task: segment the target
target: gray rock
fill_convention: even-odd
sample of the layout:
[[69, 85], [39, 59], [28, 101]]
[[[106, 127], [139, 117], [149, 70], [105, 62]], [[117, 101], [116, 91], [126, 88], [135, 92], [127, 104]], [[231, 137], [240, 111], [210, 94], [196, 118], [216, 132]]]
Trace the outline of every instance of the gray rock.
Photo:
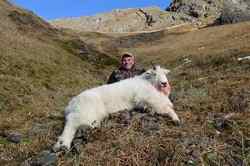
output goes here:
[[7, 135], [7, 140], [14, 143], [20, 143], [22, 140], [22, 134], [21, 134], [17, 132], [13, 132]]
[[27, 160], [23, 163], [22, 162], [22, 166], [53, 166], [57, 165], [57, 158], [56, 153], [53, 153], [49, 151], [43, 151], [36, 156]]
[[213, 125], [215, 128], [216, 129], [221, 132], [227, 129], [230, 129], [233, 124], [232, 123], [232, 122], [226, 119], [222, 118], [217, 118], [216, 120], [215, 118]]
[[187, 14], [188, 15], [197, 18], [202, 18], [212, 16], [218, 17], [220, 13], [220, 10], [222, 6], [222, 0], [173, 0], [173, 1], [170, 5], [166, 10], [169, 11]]
[[225, 0], [224, 3], [224, 4], [220, 18], [218, 20], [219, 23], [222, 24], [230, 24], [245, 21], [249, 21], [250, 19], [250, 10], [249, 1], [247, 4], [245, 1], [241, 0]]

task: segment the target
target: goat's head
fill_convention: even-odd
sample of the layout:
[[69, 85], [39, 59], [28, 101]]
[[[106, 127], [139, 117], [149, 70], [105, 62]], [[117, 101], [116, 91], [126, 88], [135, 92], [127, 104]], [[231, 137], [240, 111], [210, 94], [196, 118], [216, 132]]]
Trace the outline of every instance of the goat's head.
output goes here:
[[166, 75], [171, 71], [166, 69], [159, 67], [161, 66], [154, 66], [153, 69], [150, 69], [146, 71], [143, 75], [144, 78], [149, 81], [155, 86], [164, 85], [168, 84], [168, 80], [166, 76]]

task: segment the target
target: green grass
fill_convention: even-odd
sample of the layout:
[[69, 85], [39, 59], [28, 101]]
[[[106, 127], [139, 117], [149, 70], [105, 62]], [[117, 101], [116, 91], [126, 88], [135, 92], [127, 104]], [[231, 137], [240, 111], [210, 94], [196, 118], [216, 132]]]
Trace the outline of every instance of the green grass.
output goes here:
[[21, 144], [27, 144], [25, 145], [29, 144], [32, 144], [32, 140], [28, 139], [29, 138], [24, 138], [23, 140], [22, 138]]
[[8, 142], [6, 138], [1, 138], [0, 136], [0, 145], [5, 145], [10, 143], [9, 140]]

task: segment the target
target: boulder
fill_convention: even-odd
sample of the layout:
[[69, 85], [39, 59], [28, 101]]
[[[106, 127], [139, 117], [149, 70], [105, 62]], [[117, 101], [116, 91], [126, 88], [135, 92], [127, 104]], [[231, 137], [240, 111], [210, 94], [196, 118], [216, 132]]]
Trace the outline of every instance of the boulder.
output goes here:
[[20, 143], [22, 140], [22, 134], [21, 134], [18, 132], [12, 132], [8, 134], [7, 139], [9, 141], [15, 143]]
[[169, 11], [187, 14], [188, 15], [197, 18], [202, 18], [211, 16], [218, 17], [220, 13], [220, 9], [221, 9], [223, 3], [222, 0], [173, 0], [173, 1], [170, 5], [166, 10]]
[[241, 0], [225, 0], [224, 3], [222, 10], [221, 15], [218, 20], [218, 23], [221, 24], [229, 24], [236, 23], [244, 21], [249, 21], [250, 19], [250, 5], [249, 7], [250, 2], [245, 1]]

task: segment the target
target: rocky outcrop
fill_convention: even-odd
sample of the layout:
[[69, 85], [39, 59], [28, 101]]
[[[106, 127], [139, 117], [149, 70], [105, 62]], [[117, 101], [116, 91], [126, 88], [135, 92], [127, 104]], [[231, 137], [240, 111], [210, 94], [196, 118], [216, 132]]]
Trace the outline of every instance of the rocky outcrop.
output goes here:
[[247, 0], [173, 0], [173, 1], [170, 5], [166, 10], [169, 11], [173, 12], [182, 13], [197, 19], [202, 19], [210, 17], [214, 18], [215, 23], [217, 24], [238, 23], [236, 22], [246, 21], [250, 20], [250, 10], [249, 6], [250, 2]]
[[214, 17], [218, 17], [220, 15], [220, 11], [222, 7], [223, 1], [221, 0], [173, 0], [173, 1], [170, 5], [166, 10], [169, 11], [186, 14], [192, 17], [199, 18], [205, 18], [210, 16]]
[[56, 27], [63, 28], [67, 28], [80, 31], [115, 32], [123, 32], [148, 31], [161, 29], [185, 23], [189, 23], [197, 25], [204, 22], [204, 20], [212, 20], [212, 22], [218, 18], [219, 18], [223, 4], [223, 0], [173, 0], [169, 7], [164, 11], [160, 10], [159, 8], [155, 7], [132, 9], [117, 9], [109, 13], [99, 14], [95, 16], [74, 18], [59, 19], [50, 22]]
[[225, 0], [224, 3], [221, 15], [219, 19], [218, 18], [218, 23], [222, 24], [235, 23], [245, 21], [249, 21], [250, 19], [250, 2], [246, 0], [245, 1], [241, 0]]
[[51, 24], [58, 28], [67, 28], [79, 31], [106, 32], [129, 32], [152, 31], [187, 23], [195, 25], [204, 25], [232, 23], [250, 20], [250, 16], [249, 7], [250, 2], [246, 0], [173, 0], [171, 4], [167, 8], [165, 12], [156, 7], [143, 8], [131, 9], [116, 9], [109, 13], [100, 14], [93, 16], [88, 16], [76, 18], [71, 18], [59, 19], [51, 21]]

